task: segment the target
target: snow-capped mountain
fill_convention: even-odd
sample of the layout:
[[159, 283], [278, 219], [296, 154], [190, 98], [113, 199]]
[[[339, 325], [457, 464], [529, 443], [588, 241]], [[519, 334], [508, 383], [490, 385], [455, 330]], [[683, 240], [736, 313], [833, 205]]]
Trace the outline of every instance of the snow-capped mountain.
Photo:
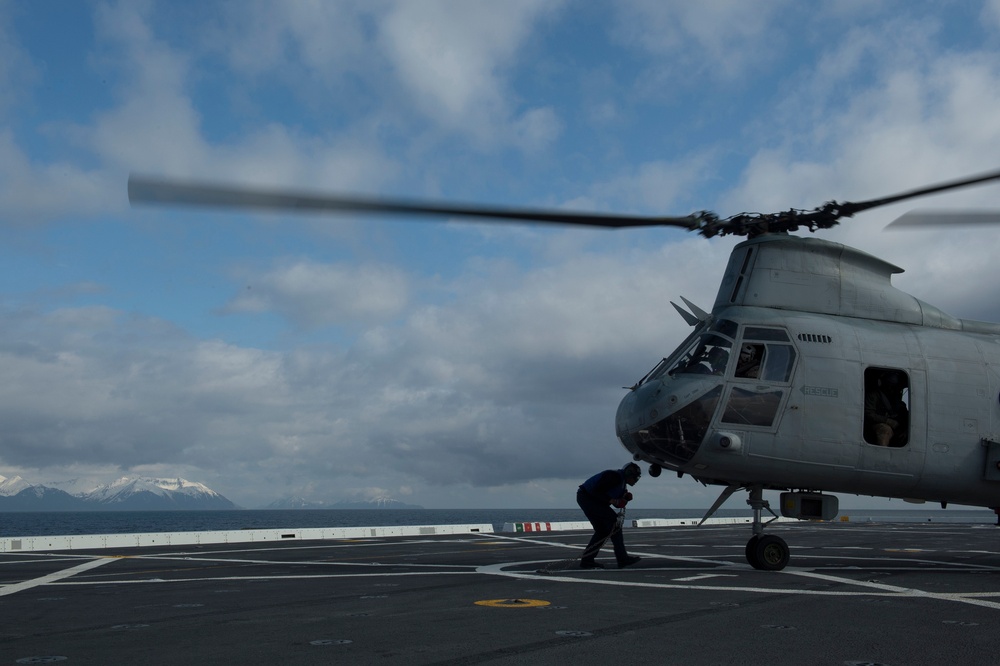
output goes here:
[[167, 479], [140, 477], [123, 477], [109, 484], [102, 485], [80, 496], [85, 500], [106, 505], [133, 503], [138, 500], [146, 504], [164, 500], [177, 505], [195, 503], [222, 503], [226, 505], [218, 508], [232, 508], [232, 503], [203, 484], [182, 479]]
[[60, 489], [44, 485], [33, 485], [18, 477], [7, 479], [0, 477], [0, 510], [33, 511], [64, 510], [164, 510], [233, 509], [238, 508], [229, 500], [202, 484], [178, 478], [164, 479], [141, 477], [123, 477], [109, 484], [101, 485], [86, 492], [68, 493]]
[[31, 486], [32, 485], [25, 481], [19, 476], [15, 476], [12, 478], [7, 478], [0, 475], [0, 497], [7, 497], [15, 495]]

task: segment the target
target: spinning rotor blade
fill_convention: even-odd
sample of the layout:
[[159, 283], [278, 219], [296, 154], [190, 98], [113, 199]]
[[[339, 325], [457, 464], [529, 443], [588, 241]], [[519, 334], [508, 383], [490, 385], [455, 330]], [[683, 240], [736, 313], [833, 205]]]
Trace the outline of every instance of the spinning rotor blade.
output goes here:
[[888, 230], [897, 230], [905, 228], [924, 228], [942, 226], [976, 226], [986, 224], [1000, 224], [1000, 211], [958, 211], [936, 210], [915, 210], [903, 214], [884, 228]]
[[[754, 237], [761, 234], [790, 232], [804, 227], [811, 231], [830, 228], [842, 219], [870, 209], [914, 198], [992, 181], [1000, 180], [1000, 170], [926, 187], [882, 198], [859, 202], [829, 202], [813, 210], [789, 210], [777, 213], [743, 213], [723, 219], [708, 211], [702, 211], [683, 217], [659, 217], [481, 206], [371, 197], [324, 195], [276, 189], [270, 190], [226, 185], [174, 181], [165, 179], [130, 175], [128, 185], [130, 204], [158, 204], [318, 213], [345, 213], [447, 216], [556, 224], [568, 224], [612, 228], [671, 226], [697, 232], [704, 236], [731, 235]], [[928, 226], [934, 224], [992, 223], [1000, 213], [947, 214], [932, 216], [921, 213], [902, 218], [894, 224], [901, 226]]]
[[392, 199], [321, 195], [281, 190], [264, 190], [225, 185], [189, 183], [130, 175], [128, 183], [128, 196], [131, 204], [175, 204], [211, 207], [311, 212], [452, 216], [560, 224], [570, 224], [614, 228], [664, 226], [673, 226], [691, 230], [698, 228], [701, 218], [696, 215], [684, 217], [656, 217], [565, 212], [554, 210], [540, 210], [468, 206], [440, 203]]
[[883, 198], [862, 202], [841, 204], [847, 217], [859, 212], [876, 207], [894, 203], [908, 199], [937, 193], [995, 180], [1000, 180], [1000, 171], [996, 171], [969, 177], [961, 180], [938, 184], [907, 192]]

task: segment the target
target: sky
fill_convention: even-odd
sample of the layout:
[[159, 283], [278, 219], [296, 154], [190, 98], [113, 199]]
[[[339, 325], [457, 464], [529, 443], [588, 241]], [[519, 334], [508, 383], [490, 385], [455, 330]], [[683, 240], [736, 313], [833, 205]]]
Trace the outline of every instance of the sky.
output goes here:
[[[576, 485], [594, 473], [630, 460], [614, 433], [614, 413], [626, 390], [682, 341], [690, 329], [669, 304], [683, 296], [709, 310], [735, 239], [707, 239], [676, 229], [607, 230], [448, 220], [231, 212], [128, 206], [126, 183], [130, 173], [268, 187], [647, 215], [766, 212], [875, 198], [1000, 167], [1000, 0], [678, 1], [274, 0], [73, 2], [0, 0], [0, 377], [0, 475], [41, 483], [103, 484], [127, 474], [199, 481], [248, 509], [286, 495], [327, 502], [387, 496], [429, 508], [572, 508]], [[863, 249], [904, 268], [895, 285], [959, 318], [1000, 321], [1000, 233], [968, 227], [884, 233], [887, 223], [912, 208], [998, 208], [1000, 184], [878, 208], [821, 235]], [[639, 481], [634, 505], [640, 508], [708, 508], [719, 491], [666, 473]], [[885, 507], [885, 499], [842, 497], [844, 507]]]

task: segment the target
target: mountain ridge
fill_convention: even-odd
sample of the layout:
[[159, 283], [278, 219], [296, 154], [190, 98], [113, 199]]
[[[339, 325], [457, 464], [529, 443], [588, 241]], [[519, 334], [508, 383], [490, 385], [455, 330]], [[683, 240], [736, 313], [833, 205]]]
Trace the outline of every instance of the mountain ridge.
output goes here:
[[109, 484], [102, 484], [86, 492], [70, 493], [58, 488], [41, 484], [31, 484], [18, 476], [8, 479], [0, 475], [0, 511], [36, 511], [143, 510], [203, 510], [236, 509], [240, 508], [228, 499], [203, 484], [179, 478], [157, 478], [138, 476], [124, 476]]

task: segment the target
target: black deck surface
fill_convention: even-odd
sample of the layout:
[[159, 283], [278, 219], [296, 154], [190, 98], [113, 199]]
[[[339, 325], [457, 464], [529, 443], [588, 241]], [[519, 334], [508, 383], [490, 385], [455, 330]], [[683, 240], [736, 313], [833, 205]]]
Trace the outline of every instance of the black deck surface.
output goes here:
[[617, 570], [608, 548], [603, 554], [608, 570], [580, 571], [575, 561], [590, 535], [584, 532], [408, 537], [60, 553], [0, 554], [0, 664], [63, 662], [69, 664], [420, 664], [832, 664], [1000, 664], [1000, 528], [987, 524], [790, 523], [768, 526], [767, 532], [783, 536], [792, 548], [792, 562], [783, 572], [757, 572], [744, 561], [749, 526], [662, 527], [626, 530], [626, 545], [644, 559], [632, 568]]

